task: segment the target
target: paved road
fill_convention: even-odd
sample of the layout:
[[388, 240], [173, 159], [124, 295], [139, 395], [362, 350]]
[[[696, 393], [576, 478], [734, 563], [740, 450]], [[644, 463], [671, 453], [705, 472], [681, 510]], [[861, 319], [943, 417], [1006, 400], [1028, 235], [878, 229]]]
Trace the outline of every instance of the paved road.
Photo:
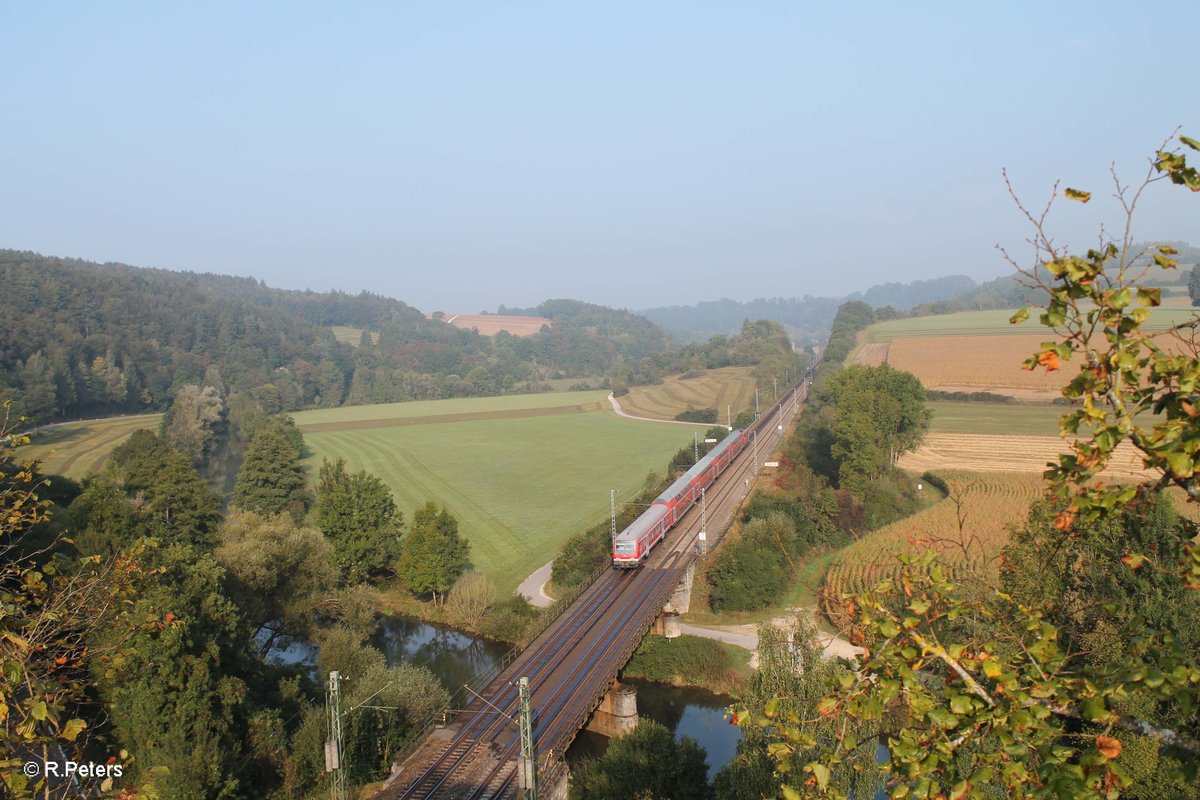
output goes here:
[[[719, 627], [705, 627], [686, 624], [681, 624], [681, 631], [685, 634], [717, 640], [756, 652], [758, 645], [757, 625], [743, 625]], [[862, 649], [835, 635], [818, 631], [817, 638], [827, 657], [855, 658], [862, 653]], [[786, 623], [786, 619], [778, 621]]]
[[523, 581], [517, 589], [517, 593], [524, 597], [533, 607], [546, 608], [553, 604], [554, 599], [547, 595], [544, 590], [546, 583], [550, 580], [553, 560], [539, 568]]

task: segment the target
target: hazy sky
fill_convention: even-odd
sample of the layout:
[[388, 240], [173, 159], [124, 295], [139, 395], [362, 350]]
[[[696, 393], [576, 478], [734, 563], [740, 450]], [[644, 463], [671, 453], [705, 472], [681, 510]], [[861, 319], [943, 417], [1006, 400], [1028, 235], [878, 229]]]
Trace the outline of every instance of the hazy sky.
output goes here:
[[[1005, 271], [992, 245], [1019, 242], [1024, 231], [1000, 180], [1003, 165], [1029, 200], [1043, 202], [1055, 178], [1105, 194], [1112, 160], [1132, 179], [1145, 173], [1147, 155], [1178, 125], [1200, 139], [1194, 34], [1200, 21], [1196, 3], [966, 3], [650, 2], [602, 3], [3, 3], [0, 15], [0, 246], [146, 266], [252, 275], [284, 288], [375, 290], [428, 310], [472, 312], [566, 296], [636, 309], [708, 299], [845, 293], [881, 282], [962, 273], [983, 279]], [[1136, 231], [1143, 238], [1200, 239], [1200, 198], [1161, 184], [1146, 199]], [[1065, 203], [1055, 220], [1061, 240], [1087, 246], [1110, 205], [1100, 197], [1086, 207]]]

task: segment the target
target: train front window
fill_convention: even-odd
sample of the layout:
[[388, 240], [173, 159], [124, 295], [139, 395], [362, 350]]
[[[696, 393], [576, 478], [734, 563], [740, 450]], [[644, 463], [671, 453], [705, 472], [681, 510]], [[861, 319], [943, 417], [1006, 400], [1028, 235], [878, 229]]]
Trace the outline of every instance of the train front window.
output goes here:
[[628, 555], [632, 555], [635, 551], [635, 543], [629, 542], [617, 542], [615, 546], [615, 551], [617, 554]]

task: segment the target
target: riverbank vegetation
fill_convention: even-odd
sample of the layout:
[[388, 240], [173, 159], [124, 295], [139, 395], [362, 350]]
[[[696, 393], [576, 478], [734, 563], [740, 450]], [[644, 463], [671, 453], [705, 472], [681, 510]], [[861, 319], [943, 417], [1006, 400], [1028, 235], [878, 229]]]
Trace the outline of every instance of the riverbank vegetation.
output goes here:
[[731, 694], [741, 689], [751, 672], [749, 665], [750, 652], [743, 648], [710, 639], [685, 634], [671, 640], [660, 635], [652, 634], [645, 637], [621, 673], [623, 677], [632, 678], [673, 685], [703, 688], [717, 694]]
[[[449, 699], [425, 668], [386, 665], [383, 654], [367, 643], [377, 626], [376, 586], [393, 581], [411, 540], [421, 543], [420, 561], [443, 570], [431, 579], [409, 576], [413, 594], [434, 597], [450, 589], [461, 570], [465, 549], [454, 541], [453, 517], [436, 505], [418, 510], [412, 525], [426, 534], [398, 540], [404, 522], [368, 475], [349, 476], [335, 463], [314, 498], [299, 473], [302, 436], [286, 417], [259, 421], [227, 511], [186, 456], [152, 431], [137, 430], [112, 456], [100, 473], [79, 483], [41, 476], [36, 464], [21, 460], [22, 436], [0, 431], [0, 489], [5, 607], [25, 610], [2, 617], [5, 640], [3, 698], [10, 710], [5, 732], [8, 753], [46, 744], [80, 756], [91, 751], [131, 754], [121, 785], [172, 797], [298, 797], [321, 791], [327, 781], [322, 754], [326, 723], [322, 689], [304, 666], [281, 666], [273, 656], [295, 641], [317, 644], [320, 675], [338, 669], [348, 681], [345, 699], [351, 705], [373, 699], [373, 707], [348, 716], [343, 761], [354, 784], [388, 775], [393, 757]], [[375, 536], [348, 551], [339, 538], [345, 531], [343, 510], [356, 478], [375, 498]], [[23, 797], [46, 786], [6, 765], [0, 773], [10, 792]], [[379, 571], [354, 566], [381, 562]], [[308, 515], [312, 503], [328, 513]]]

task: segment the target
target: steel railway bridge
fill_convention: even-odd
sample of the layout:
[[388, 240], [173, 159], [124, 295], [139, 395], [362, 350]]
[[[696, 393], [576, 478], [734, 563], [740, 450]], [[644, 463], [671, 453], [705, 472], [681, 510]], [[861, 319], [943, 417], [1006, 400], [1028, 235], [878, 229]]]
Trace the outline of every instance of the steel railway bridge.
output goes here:
[[[468, 694], [465, 708], [431, 731], [378, 796], [379, 800], [438, 798], [479, 800], [519, 797], [518, 683], [528, 677], [539, 796], [544, 798], [566, 783], [566, 766], [562, 754], [602, 701], [637, 646], [655, 622], [696, 557], [702, 510], [698, 502], [652, 553], [645, 566], [635, 570], [606, 569], [548, 627], [496, 675], [484, 679]], [[762, 414], [750, 430], [757, 433], [757, 446], [748, 446], [706, 492], [707, 517], [714, 530], [722, 531], [748, 492], [750, 482], [762, 460], [780, 443], [783, 431], [805, 396], [804, 380], [785, 391], [782, 401]]]

